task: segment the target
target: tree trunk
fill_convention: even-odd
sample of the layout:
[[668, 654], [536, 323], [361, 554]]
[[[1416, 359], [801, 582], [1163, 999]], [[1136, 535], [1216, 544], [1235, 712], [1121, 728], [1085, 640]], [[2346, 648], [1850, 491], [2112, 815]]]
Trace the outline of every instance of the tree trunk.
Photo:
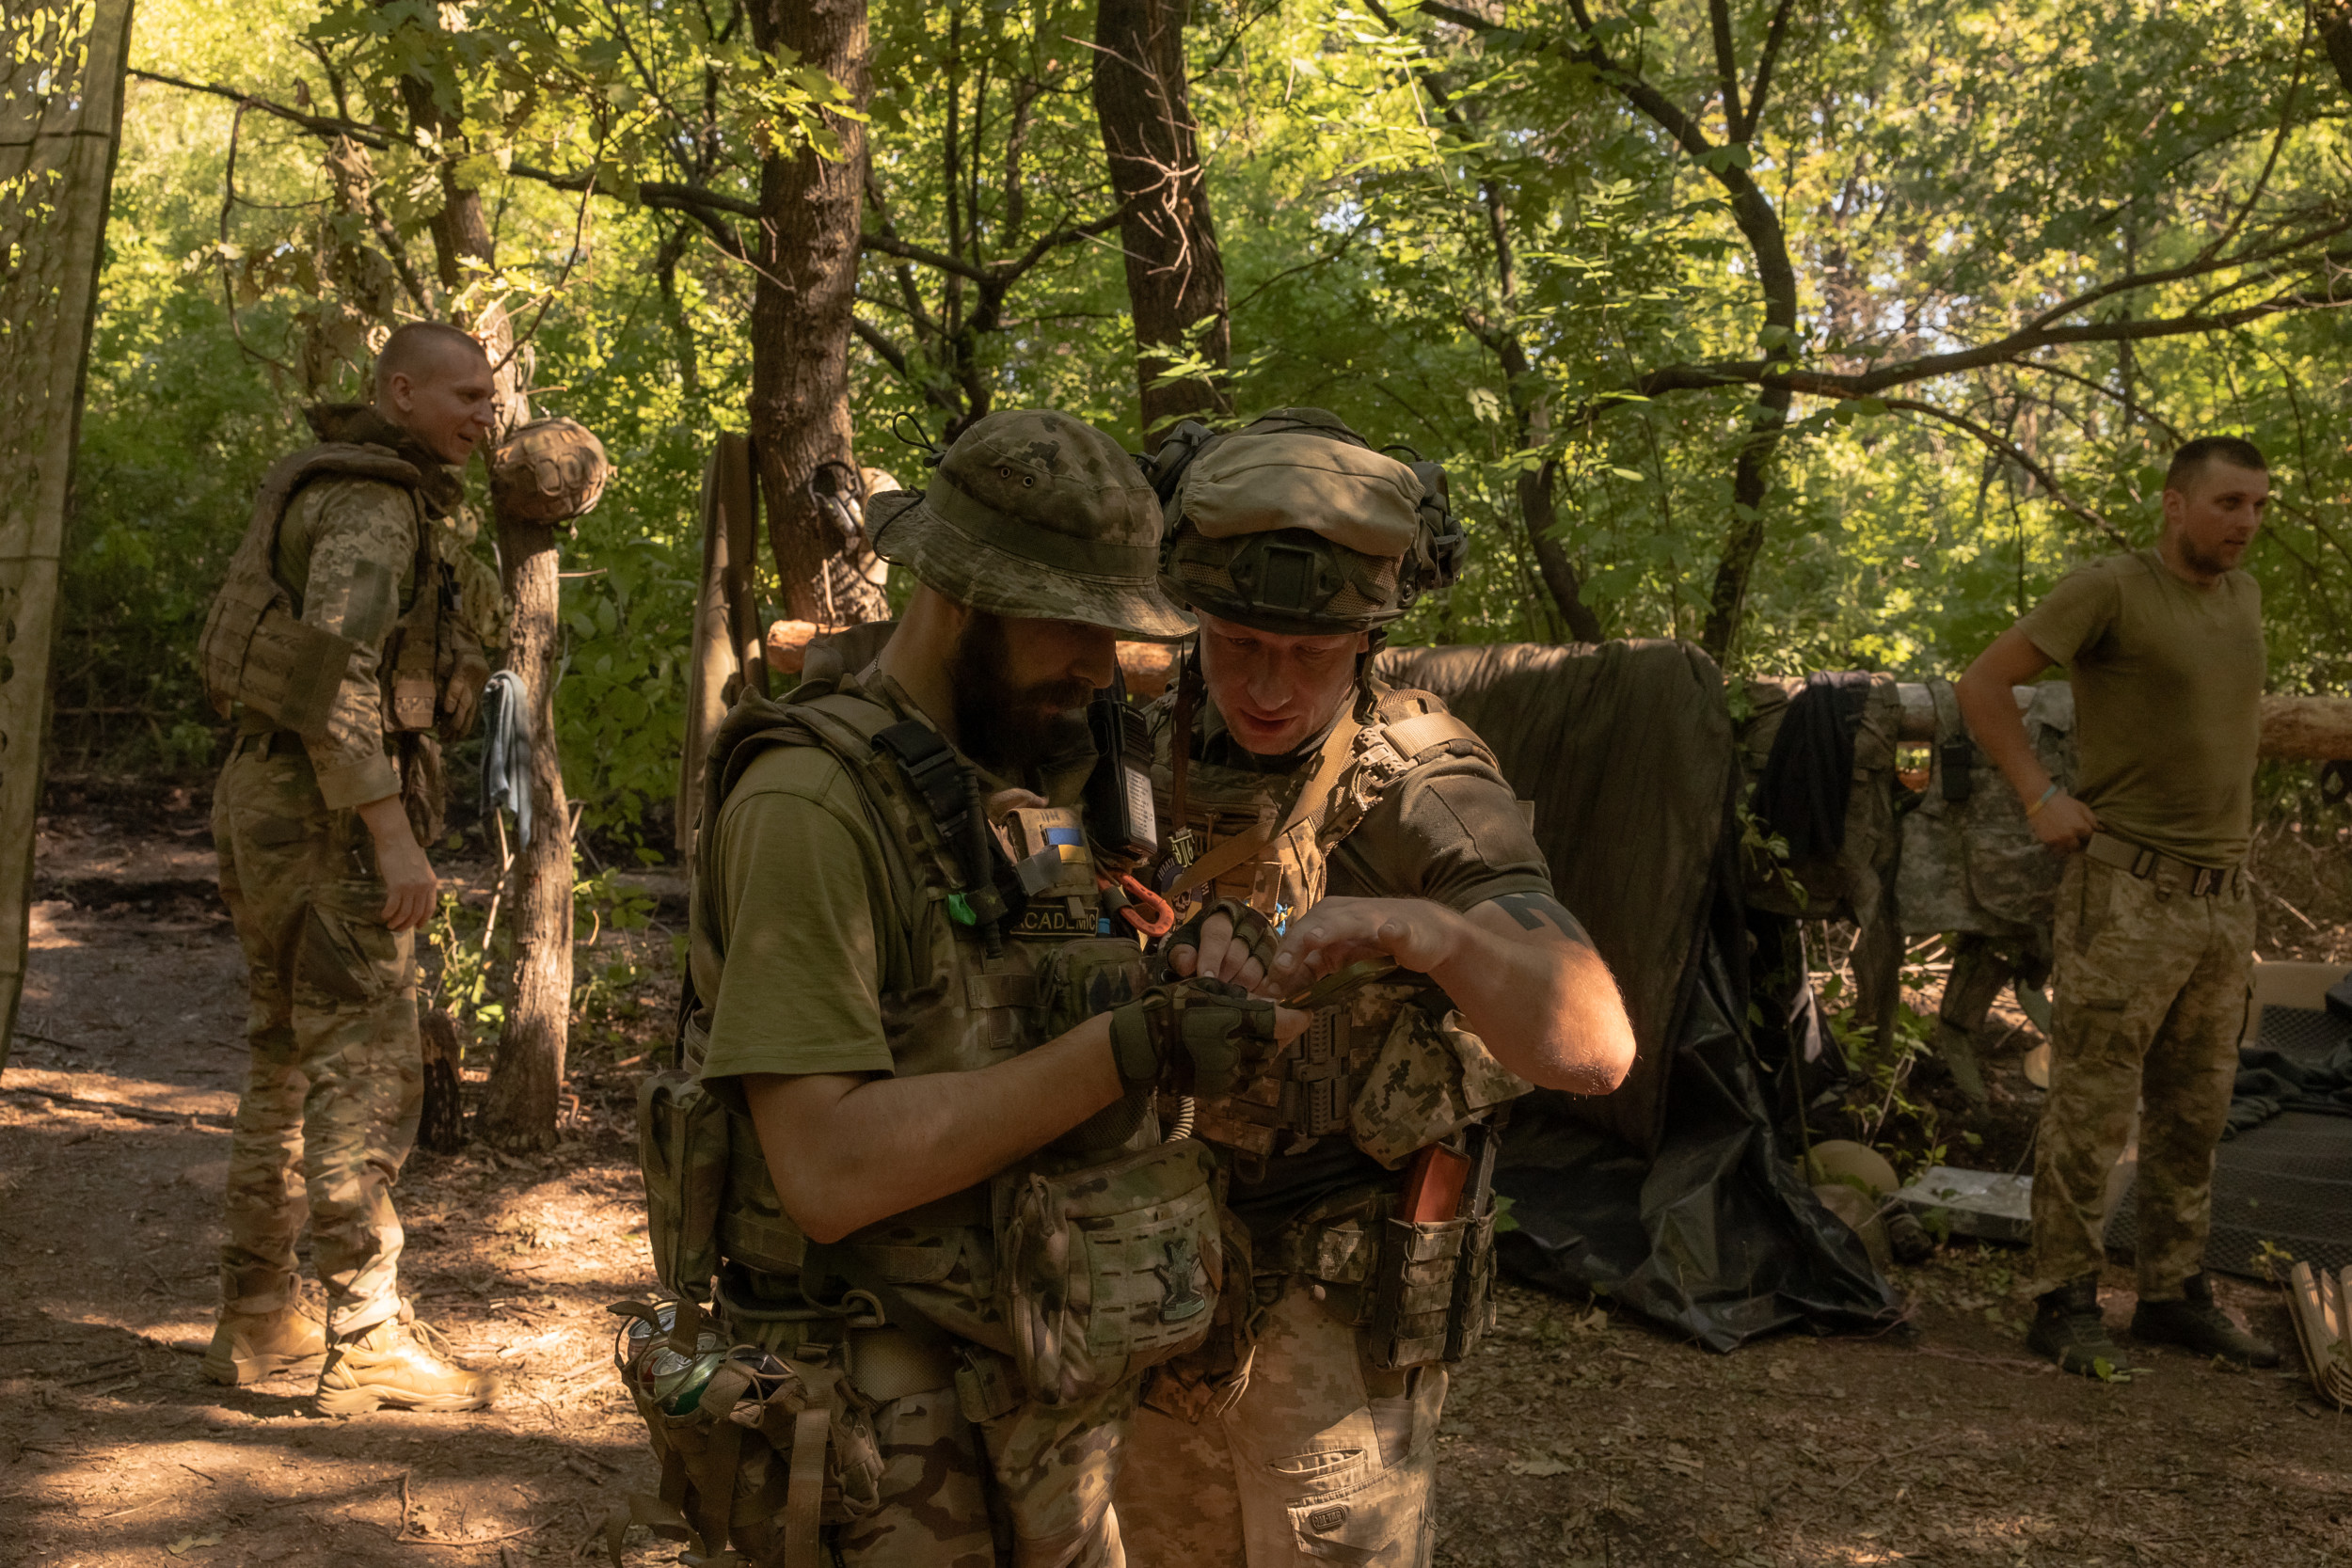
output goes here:
[[534, 832], [516, 861], [514, 982], [477, 1130], [489, 1143], [511, 1150], [552, 1148], [566, 1052], [569, 1002], [573, 975], [572, 863], [570, 818], [555, 736], [553, 701], [558, 648], [559, 557], [551, 527], [500, 518], [501, 556], [516, 618], [506, 663], [526, 687], [532, 728], [531, 767]]
[[[794, 618], [841, 625], [881, 619], [888, 612], [882, 592], [859, 571], [862, 540], [849, 539], [811, 494], [811, 483], [827, 464], [839, 464], [857, 492], [848, 395], [848, 356], [860, 245], [861, 198], [869, 158], [864, 122], [831, 115], [826, 123], [839, 141], [839, 160], [827, 161], [803, 141], [763, 159], [752, 324], [753, 360], [749, 424], [786, 611]], [[860, 112], [870, 100], [868, 24], [865, 0], [753, 0], [750, 10], [755, 44], [766, 54], [784, 50], [844, 86]]]
[[[1142, 431], [1147, 449], [1155, 450], [1168, 428], [1184, 417], [1231, 414], [1233, 406], [1224, 382], [1232, 347], [1229, 300], [1189, 98], [1184, 36], [1189, 0], [1102, 0], [1098, 7], [1093, 96], [1113, 186], [1121, 203], [1121, 239], [1136, 337]], [[1164, 380], [1179, 357], [1205, 362], [1212, 373]]]
[[95, 311], [103, 231], [119, 131], [132, 0], [96, 0], [95, 5], [13, 1], [0, 16], [0, 1069], [8, 1060], [27, 949], [32, 863], [57, 598], [58, 568]]
[[1770, 466], [1793, 399], [1786, 383], [1773, 383], [1762, 388], [1735, 464], [1732, 519], [1713, 586], [1708, 615], [1702, 635], [1702, 646], [1720, 666], [1728, 666], [1731, 647], [1743, 618], [1745, 594], [1766, 533], [1761, 507], [1770, 488]]

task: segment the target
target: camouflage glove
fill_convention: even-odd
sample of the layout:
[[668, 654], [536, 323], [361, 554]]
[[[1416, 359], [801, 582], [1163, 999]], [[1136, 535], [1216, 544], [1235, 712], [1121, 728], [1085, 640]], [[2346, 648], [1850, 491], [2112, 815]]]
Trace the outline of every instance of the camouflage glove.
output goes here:
[[1116, 1066], [1123, 1084], [1130, 1088], [1166, 1085], [1206, 1098], [1228, 1093], [1241, 1076], [1244, 1064], [1276, 1042], [1274, 1003], [1250, 998], [1240, 988], [1214, 980], [1193, 979], [1161, 984], [1111, 1012], [1111, 1038]]
[[1168, 964], [1168, 955], [1178, 946], [1190, 946], [1198, 953], [1203, 929], [1211, 918], [1221, 913], [1231, 921], [1234, 941], [1241, 942], [1259, 962], [1262, 973], [1269, 968], [1279, 939], [1268, 919], [1252, 907], [1232, 897], [1220, 897], [1208, 902], [1164, 939], [1157, 952], [1158, 972], [1163, 978], [1176, 978]]

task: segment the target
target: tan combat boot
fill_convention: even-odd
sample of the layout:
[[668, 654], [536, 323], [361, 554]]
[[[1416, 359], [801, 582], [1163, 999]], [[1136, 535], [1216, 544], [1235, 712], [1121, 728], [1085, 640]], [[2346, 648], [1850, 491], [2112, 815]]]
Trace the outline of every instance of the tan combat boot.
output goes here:
[[496, 1390], [493, 1377], [454, 1366], [418, 1338], [416, 1331], [389, 1319], [351, 1338], [339, 1339], [331, 1346], [317, 1386], [317, 1408], [324, 1415], [345, 1416], [373, 1412], [384, 1405], [433, 1412], [464, 1411], [487, 1407]]
[[200, 1368], [205, 1377], [215, 1384], [242, 1386], [288, 1370], [309, 1373], [318, 1370], [326, 1348], [324, 1325], [291, 1305], [272, 1313], [251, 1314], [224, 1308]]

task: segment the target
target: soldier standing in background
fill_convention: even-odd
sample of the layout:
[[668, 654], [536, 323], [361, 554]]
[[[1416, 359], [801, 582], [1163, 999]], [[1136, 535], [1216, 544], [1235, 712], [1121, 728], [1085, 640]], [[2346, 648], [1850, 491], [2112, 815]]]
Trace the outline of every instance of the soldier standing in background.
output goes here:
[[[437, 729], [453, 736], [469, 729], [488, 665], [466, 610], [483, 568], [459, 539], [460, 467], [493, 428], [493, 371], [480, 343], [453, 326], [418, 322], [393, 331], [376, 361], [374, 405], [327, 405], [309, 412], [321, 442], [273, 467], [199, 645], [208, 691], [238, 726], [213, 803], [221, 887], [249, 964], [251, 1073], [239, 1107], [228, 1179], [220, 1319], [202, 1369], [215, 1382], [238, 1384], [321, 1364], [317, 1403], [328, 1415], [396, 1406], [451, 1412], [487, 1405], [492, 1380], [447, 1363], [408, 1335], [396, 1275], [404, 1236], [389, 1192], [414, 1140], [422, 1094], [413, 934], [435, 912], [437, 882], [424, 847], [439, 836], [442, 786]], [[327, 1309], [324, 1327], [298, 1309], [296, 1243], [307, 1218]]]
[[1175, 972], [1232, 978], [1267, 964], [1260, 995], [1286, 996], [1331, 977], [1308, 1032], [1227, 1095], [1201, 1094], [1195, 1125], [1232, 1168], [1232, 1205], [1252, 1238], [1255, 1277], [1239, 1337], [1168, 1364], [1149, 1384], [1118, 1500], [1138, 1562], [1257, 1568], [1323, 1560], [1423, 1568], [1434, 1546], [1435, 1446], [1448, 1375], [1485, 1327], [1491, 1274], [1491, 1172], [1500, 1106], [1534, 1085], [1596, 1095], [1615, 1087], [1632, 1063], [1636, 1044], [1611, 974], [1552, 888], [1542, 852], [1486, 746], [1433, 695], [1384, 687], [1366, 669], [1379, 630], [1457, 572], [1464, 538], [1446, 512], [1442, 472], [1377, 453], [1327, 412], [1292, 408], [1225, 437], [1180, 425], [1153, 465], [1169, 524], [1161, 581], [1201, 623], [1175, 690], [1152, 710], [1169, 897], [1209, 901], [1169, 942]]
[[[2005, 774], [2042, 844], [2070, 859], [2058, 895], [2056, 989], [2050, 1089], [2039, 1126], [2032, 1203], [2036, 1320], [2027, 1343], [2067, 1370], [2094, 1375], [2129, 1371], [2098, 1309], [2103, 1195], [2139, 1103], [2137, 1338], [2268, 1368], [2278, 1353], [2233, 1323], [2217, 1305], [2201, 1263], [2210, 1226], [2212, 1170], [2237, 1067], [2255, 923], [2246, 875], [2265, 659], [2258, 583], [2239, 567], [2270, 495], [2266, 462], [2247, 440], [2204, 436], [2175, 453], [2163, 490], [2164, 526], [2157, 546], [2099, 560], [2071, 571], [2033, 610], [1984, 650], [1957, 685], [1972, 736]], [[2074, 686], [2080, 760], [2075, 796], [2060, 790], [2035, 757], [2010, 691], [2055, 664], [2066, 666]]]

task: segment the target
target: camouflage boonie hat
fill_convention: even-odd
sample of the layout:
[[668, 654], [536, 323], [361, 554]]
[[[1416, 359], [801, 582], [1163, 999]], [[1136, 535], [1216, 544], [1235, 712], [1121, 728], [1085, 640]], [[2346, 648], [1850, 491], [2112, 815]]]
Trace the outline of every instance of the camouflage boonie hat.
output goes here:
[[596, 436], [568, 417], [551, 417], [518, 427], [493, 449], [487, 461], [494, 509], [502, 516], [516, 520], [553, 524], [575, 519], [593, 509], [611, 475], [611, 465]]
[[870, 498], [865, 515], [877, 555], [911, 567], [925, 584], [972, 609], [1009, 617], [1078, 621], [1136, 640], [1171, 641], [1190, 635], [1195, 626], [1160, 591], [1156, 578], [1161, 517], [1152, 490], [1117, 441], [1081, 420], [1054, 411], [1022, 410], [989, 414], [958, 436], [936, 468], [926, 492], [894, 491]]

